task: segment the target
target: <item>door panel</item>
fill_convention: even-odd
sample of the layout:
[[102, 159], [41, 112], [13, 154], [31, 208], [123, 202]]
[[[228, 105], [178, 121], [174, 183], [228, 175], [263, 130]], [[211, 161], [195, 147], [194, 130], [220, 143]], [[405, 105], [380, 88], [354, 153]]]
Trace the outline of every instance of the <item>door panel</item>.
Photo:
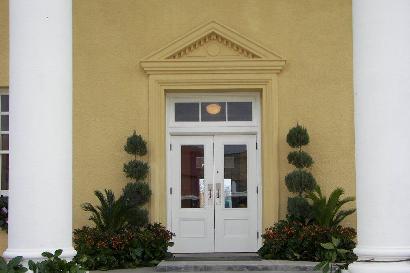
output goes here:
[[176, 245], [170, 250], [175, 253], [218, 252], [257, 252], [257, 211], [258, 203], [256, 189], [258, 182], [256, 168], [256, 136], [245, 135], [231, 136], [177, 136], [171, 137], [172, 150], [170, 151], [169, 160], [170, 185], [172, 189], [171, 202], [171, 222], [172, 230], [176, 235], [174, 241]]
[[215, 206], [215, 252], [252, 252], [257, 251], [257, 194], [256, 190], [257, 184], [256, 161], [256, 136], [215, 136], [214, 141], [215, 149], [214, 153], [215, 163], [214, 178], [216, 187]]
[[172, 230], [176, 235], [175, 240], [175, 246], [170, 250], [179, 253], [204, 252], [214, 252], [214, 218], [213, 195], [213, 158], [212, 145], [213, 137], [209, 136], [203, 136], [189, 137], [181, 136], [172, 138], [172, 150], [170, 154], [170, 166], [172, 194], [171, 205], [172, 203]]

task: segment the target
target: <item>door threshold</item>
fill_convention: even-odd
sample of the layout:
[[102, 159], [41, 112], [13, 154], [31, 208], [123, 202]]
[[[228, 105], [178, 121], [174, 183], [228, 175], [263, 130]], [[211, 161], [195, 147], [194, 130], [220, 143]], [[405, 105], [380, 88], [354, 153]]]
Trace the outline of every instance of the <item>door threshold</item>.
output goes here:
[[253, 253], [243, 252], [239, 253], [235, 252], [214, 252], [210, 253], [191, 253], [183, 254], [179, 253], [175, 254], [167, 260], [172, 261], [257, 261], [261, 260], [257, 253]]

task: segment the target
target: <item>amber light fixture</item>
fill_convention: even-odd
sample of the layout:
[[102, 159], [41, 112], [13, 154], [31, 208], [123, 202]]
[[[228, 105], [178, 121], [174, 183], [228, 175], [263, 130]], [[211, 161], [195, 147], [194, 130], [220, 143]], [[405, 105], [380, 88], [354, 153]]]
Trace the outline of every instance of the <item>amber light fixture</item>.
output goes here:
[[221, 105], [214, 103], [210, 104], [209, 103], [206, 107], [206, 111], [211, 115], [215, 115], [219, 113], [220, 113], [221, 109]]

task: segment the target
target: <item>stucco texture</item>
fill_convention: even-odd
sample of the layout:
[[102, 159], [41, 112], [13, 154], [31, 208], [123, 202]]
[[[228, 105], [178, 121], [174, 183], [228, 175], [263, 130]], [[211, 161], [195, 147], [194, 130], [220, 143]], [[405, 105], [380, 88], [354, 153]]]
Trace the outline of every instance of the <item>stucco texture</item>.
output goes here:
[[[279, 141], [280, 175], [281, 179], [292, 169], [285, 159], [289, 150], [285, 140], [288, 129], [298, 122], [309, 128], [311, 143], [307, 148], [316, 162], [312, 170], [323, 190], [327, 193], [339, 186], [343, 187], [350, 196], [355, 194], [352, 68], [351, 2], [343, 0], [329, 1], [325, 0], [299, 1], [295, 0], [243, 1], [228, 0], [206, 1], [145, 1], [125, 0], [118, 2], [91, 0], [87, 1], [74, 1], [74, 176], [74, 226], [87, 225], [87, 215], [80, 210], [80, 203], [94, 199], [92, 191], [96, 189], [112, 188], [118, 192], [126, 182], [122, 172], [122, 163], [129, 159], [121, 149], [126, 137], [134, 128], [143, 135], [147, 135], [148, 119], [147, 77], [138, 66], [139, 60], [199, 25], [211, 20], [216, 20], [236, 30], [286, 58], [288, 62], [283, 72], [279, 76]], [[280, 217], [285, 217], [288, 192], [281, 180]], [[347, 224], [355, 226], [355, 215], [347, 219]]]
[[[97, 189], [111, 188], [118, 194], [127, 181], [122, 172], [123, 163], [130, 159], [122, 149], [126, 137], [135, 129], [144, 136], [148, 136], [148, 78], [139, 66], [139, 61], [148, 54], [162, 47], [195, 27], [211, 20], [215, 20], [234, 29], [279, 54], [287, 60], [287, 65], [278, 77], [279, 93], [279, 145], [278, 150], [280, 162], [280, 216], [285, 217], [288, 193], [282, 178], [292, 169], [285, 158], [290, 150], [286, 143], [286, 135], [289, 129], [298, 122], [308, 128], [312, 143], [305, 149], [313, 156], [315, 163], [311, 170], [327, 195], [337, 187], [343, 187], [348, 195], [355, 195], [354, 140], [352, 75], [352, 33], [351, 2], [344, 0], [260, 0], [256, 1], [218, 0], [130, 0], [112, 1], [90, 0], [74, 0], [74, 111], [73, 115], [74, 127], [74, 227], [90, 224], [88, 215], [81, 210], [81, 203], [96, 200], [92, 192]], [[0, 47], [0, 85], [6, 84], [3, 71], [7, 71], [7, 65], [4, 41], [7, 33], [4, 22], [6, 1], [0, 0]], [[346, 224], [356, 226], [356, 218], [354, 214], [346, 219]]]
[[9, 83], [9, 70], [8, 66], [9, 62], [9, 41], [8, 36], [9, 38], [8, 13], [8, 0], [0, 0], [0, 87], [8, 87]]

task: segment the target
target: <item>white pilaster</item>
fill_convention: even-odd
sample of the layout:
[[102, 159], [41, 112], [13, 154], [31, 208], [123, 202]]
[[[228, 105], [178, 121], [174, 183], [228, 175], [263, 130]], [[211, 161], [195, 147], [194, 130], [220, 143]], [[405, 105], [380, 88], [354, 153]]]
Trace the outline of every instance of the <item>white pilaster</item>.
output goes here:
[[44, 250], [63, 249], [63, 257], [72, 258], [75, 252], [72, 246], [72, 5], [71, 0], [11, 0], [10, 6], [10, 188], [8, 248], [3, 256], [10, 257], [20, 255], [27, 259], [38, 258]]
[[360, 260], [369, 260], [369, 262], [357, 262], [348, 267], [351, 273], [410, 273], [410, 267], [410, 251], [410, 89], [410, 0], [353, 0], [354, 71], [356, 150], [356, 171], [358, 226], [358, 245], [355, 251]]

